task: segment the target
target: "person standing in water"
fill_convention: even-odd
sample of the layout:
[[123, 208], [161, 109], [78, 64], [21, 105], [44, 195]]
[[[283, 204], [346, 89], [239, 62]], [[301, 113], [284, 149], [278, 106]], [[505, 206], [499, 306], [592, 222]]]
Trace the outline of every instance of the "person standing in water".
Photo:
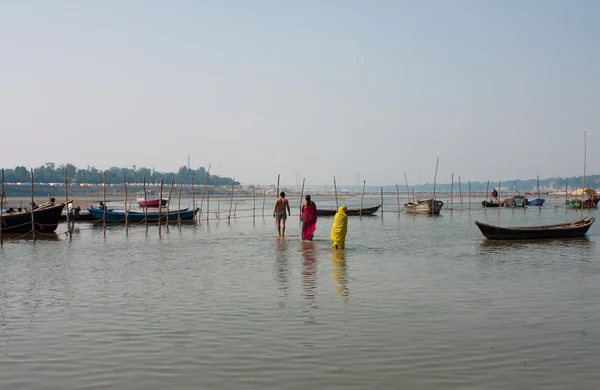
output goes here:
[[312, 241], [316, 229], [317, 217], [317, 210], [316, 205], [311, 199], [310, 195], [306, 195], [306, 200], [301, 206], [302, 235], [302, 240]]
[[335, 215], [331, 232], [332, 248], [335, 249], [345, 249], [345, 239], [347, 232], [347, 228], [348, 218], [346, 213], [347, 209], [346, 206], [341, 206]]
[[[288, 215], [292, 216], [291, 215], [290, 207], [288, 201], [285, 197], [285, 192], [282, 191], [276, 201], [273, 212], [273, 217], [276, 218], [277, 229], [278, 231], [278, 236], [285, 236], [285, 223]], [[286, 208], [288, 213], [286, 216]]]

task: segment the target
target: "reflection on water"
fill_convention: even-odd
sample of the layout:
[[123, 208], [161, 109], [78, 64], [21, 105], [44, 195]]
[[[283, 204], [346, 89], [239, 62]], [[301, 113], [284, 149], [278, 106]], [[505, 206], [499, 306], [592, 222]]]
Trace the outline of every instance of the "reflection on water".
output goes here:
[[332, 277], [335, 282], [333, 288], [334, 292], [340, 297], [344, 298], [344, 302], [348, 302], [349, 291], [348, 287], [347, 268], [345, 254], [345, 250], [332, 250]]
[[302, 256], [303, 260], [302, 265], [302, 287], [304, 292], [304, 296], [307, 301], [304, 312], [308, 313], [305, 322], [313, 324], [317, 322], [316, 321], [313, 310], [318, 308], [316, 303], [317, 273], [316, 242], [302, 241]]
[[[14, 241], [21, 240], [26, 241], [33, 240], [33, 235], [30, 233], [23, 234], [17, 233], [3, 233], [3, 241]], [[35, 233], [35, 241], [58, 241], [62, 238], [56, 233]]]
[[[281, 298], [286, 298], [290, 287], [290, 277], [291, 271], [288, 256], [289, 256], [288, 249], [288, 245], [286, 239], [274, 239], [275, 247], [274, 277], [278, 289], [282, 292]], [[280, 307], [285, 307], [285, 301], [280, 301]]]

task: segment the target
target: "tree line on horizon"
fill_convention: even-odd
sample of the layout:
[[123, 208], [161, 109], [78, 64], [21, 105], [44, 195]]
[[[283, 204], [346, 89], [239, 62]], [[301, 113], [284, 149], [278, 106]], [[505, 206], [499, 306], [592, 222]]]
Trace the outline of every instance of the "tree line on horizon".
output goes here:
[[[104, 173], [106, 173], [106, 184], [122, 184], [125, 175], [128, 183], [142, 183], [145, 179], [148, 184], [158, 183], [162, 180], [166, 183], [170, 183], [174, 174], [178, 184], [180, 177], [184, 184], [191, 184], [193, 178], [195, 184], [200, 185], [205, 184], [208, 173], [203, 166], [193, 170], [184, 165], [176, 172], [161, 172], [145, 167], [137, 168], [134, 164], [133, 168], [112, 167], [104, 171], [100, 170], [93, 166], [88, 166], [84, 169], [69, 163], [60, 165], [50, 162], [33, 169], [35, 183], [64, 183], [66, 171], [69, 184], [102, 184], [104, 180]], [[4, 169], [4, 183], [31, 183], [31, 173], [29, 169], [23, 166], [18, 166], [13, 169]], [[209, 184], [216, 186], [229, 186], [233, 185], [233, 179], [226, 177], [221, 177], [210, 174]], [[239, 181], [234, 183], [239, 186]]]

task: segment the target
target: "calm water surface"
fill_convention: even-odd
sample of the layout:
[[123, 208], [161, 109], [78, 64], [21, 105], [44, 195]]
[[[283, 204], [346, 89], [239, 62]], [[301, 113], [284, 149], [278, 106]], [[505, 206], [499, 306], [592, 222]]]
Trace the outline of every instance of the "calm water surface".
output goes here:
[[[346, 251], [331, 251], [329, 239], [332, 218], [320, 218], [315, 242], [300, 242], [297, 215], [288, 219], [288, 239], [275, 239], [274, 219], [258, 217], [255, 222], [244, 212], [230, 224], [223, 220], [171, 228], [160, 240], [157, 227], [132, 226], [127, 235], [123, 226], [109, 226], [105, 239], [101, 225], [80, 223], [70, 242], [62, 225], [54, 239], [36, 241], [20, 240], [6, 243], [0, 251], [0, 389], [64, 389], [68, 388], [113, 389], [410, 389], [596, 389], [600, 381], [598, 362], [600, 355], [600, 226], [596, 222], [585, 239], [502, 243], [485, 241], [474, 224], [475, 219], [503, 225], [545, 224], [578, 219], [579, 212], [548, 209], [485, 211], [478, 209], [445, 211], [438, 218], [385, 212], [384, 217], [350, 218]], [[389, 199], [388, 211], [394, 208], [395, 199]]]

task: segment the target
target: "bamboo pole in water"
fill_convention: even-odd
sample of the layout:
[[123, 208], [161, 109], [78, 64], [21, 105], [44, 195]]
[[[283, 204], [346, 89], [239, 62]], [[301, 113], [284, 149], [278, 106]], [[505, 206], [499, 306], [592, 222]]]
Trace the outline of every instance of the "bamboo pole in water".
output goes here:
[[158, 222], [159, 238], [163, 237], [162, 236], [161, 222], [162, 214], [162, 203], [163, 183], [163, 179], [161, 179], [160, 184], [159, 200], [158, 213]]
[[302, 218], [302, 208], [304, 193], [305, 182], [305, 178], [303, 178], [301, 192], [299, 210], [299, 220], [301, 224]]
[[383, 219], [384, 208], [383, 203], [383, 188], [381, 185], [380, 190], [380, 196], [381, 212], [381, 219]]
[[499, 203], [498, 208], [498, 212], [500, 215], [500, 210], [502, 205], [501, 200], [501, 196], [500, 179], [498, 182], [498, 201]]
[[[194, 181], [194, 177], [192, 177], [191, 180], [192, 199], [192, 206], [195, 213], [196, 207], [195, 192]], [[194, 221], [196, 218], [197, 213], [196, 212], [193, 216]]]
[[484, 203], [484, 214], [488, 213], [487, 212], [487, 205], [489, 194], [489, 180], [487, 181], [486, 190], [486, 197]]
[[453, 173], [451, 176], [451, 183], [450, 200], [450, 213], [452, 216], [453, 204]]
[[125, 194], [125, 205], [124, 203], [125, 209], [125, 225], [126, 235], [128, 235], [128, 210], [127, 206], [128, 198], [128, 191], [126, 178], [126, 174], [124, 171], [123, 173], [124, 186]]
[[206, 186], [207, 204], [206, 213], [207, 223], [209, 220], [210, 211], [209, 206], [210, 194], [209, 179], [210, 175], [208, 171], [207, 172], [206, 182]]
[[72, 235], [71, 220], [69, 214], [69, 207], [68, 186], [68, 177], [67, 170], [65, 167], [64, 171], [65, 189], [65, 203], [67, 210], [66, 215], [67, 229], [70, 239], [72, 239]]
[[276, 197], [280, 196], [279, 195], [280, 181], [280, 174], [278, 174], [277, 181]]
[[413, 204], [416, 205], [414, 185], [412, 188], [412, 192]]
[[253, 224], [255, 221], [256, 203], [255, 191], [255, 187], [253, 184], [252, 188], [253, 206], [253, 214], [252, 212]]
[[364, 194], [365, 190], [366, 180], [363, 180], [363, 184], [362, 191], [361, 200], [360, 204], [359, 217], [362, 217], [363, 202], [364, 198]]
[[538, 212], [541, 212], [541, 203], [540, 205], [541, 197], [539, 183], [539, 175], [537, 175], [536, 178], [537, 183], [537, 187], [538, 205]]
[[471, 184], [469, 180], [468, 183], [468, 187], [469, 193], [468, 200], [469, 198], [468, 205], [468, 213], [470, 216], [471, 206]]
[[232, 185], [230, 202], [228, 215], [227, 220], [228, 218], [228, 223], [230, 221], [232, 209], [232, 206], [234, 194], [235, 178], [233, 178]]
[[217, 198], [217, 210], [215, 214], [217, 220], [221, 219], [220, 218], [220, 200], [221, 199]]
[[31, 219], [32, 237], [35, 243], [36, 238], [35, 235], [35, 231], [34, 210], [34, 172], [32, 168], [31, 171]]
[[407, 178], [406, 172], [404, 171], [405, 180], [407, 192], [407, 203], [409, 203], [411, 202], [410, 195], [410, 191]]
[[568, 180], [566, 180], [565, 183], [565, 212], [567, 212], [568, 206]]
[[182, 176], [180, 176], [179, 190], [178, 199], [178, 205], [177, 222], [180, 232], [181, 230], [181, 207], [182, 187]]
[[[146, 233], [148, 232], [147, 209], [147, 197], [146, 182], [146, 178], [144, 175], [143, 182], [144, 202], [144, 222], [146, 229]], [[160, 203], [162, 200], [162, 194], [159, 199], [159, 208], [161, 207]]]
[[255, 221], [256, 203], [255, 191], [255, 187], [253, 184], [252, 188], [253, 206], [253, 214], [252, 212], [253, 224]]
[[4, 199], [5, 195], [4, 192], [4, 170], [2, 167], [1, 173], [1, 177], [0, 198], [0, 247], [3, 246], [3, 239], [2, 226], [2, 222], [1, 224], [3, 213], [4, 203]]
[[439, 158], [437, 158], [436, 161], [436, 168], [434, 178], [433, 195], [432, 204], [432, 208], [431, 210], [432, 214], [434, 213], [435, 205], [436, 184], [438, 170]]
[[460, 208], [462, 211], [463, 207], [462, 192], [462, 190], [461, 179], [459, 175], [458, 179], [459, 185], [459, 192]]
[[236, 217], [237, 205], [237, 201], [235, 201], [234, 204], [234, 212], [233, 214], [235, 220]]
[[103, 228], [104, 238], [106, 238], [106, 211], [107, 207], [106, 202], [106, 173], [104, 170], [103, 175]]
[[266, 196], [266, 189], [263, 189], [263, 194], [262, 211], [262, 217], [264, 217], [265, 206]]
[[400, 202], [399, 187], [397, 183], [396, 186], [397, 200], [398, 214], [400, 214]]
[[334, 190], [336, 206], [336, 210], [340, 209], [339, 208], [338, 202], [337, 189], [335, 176], [333, 177], [334, 185]]
[[172, 193], [174, 185], [174, 174], [172, 174], [171, 184], [168, 197], [167, 204], [166, 219], [166, 223], [165, 225], [167, 233], [169, 233], [169, 220], [170, 204], [172, 196]]

